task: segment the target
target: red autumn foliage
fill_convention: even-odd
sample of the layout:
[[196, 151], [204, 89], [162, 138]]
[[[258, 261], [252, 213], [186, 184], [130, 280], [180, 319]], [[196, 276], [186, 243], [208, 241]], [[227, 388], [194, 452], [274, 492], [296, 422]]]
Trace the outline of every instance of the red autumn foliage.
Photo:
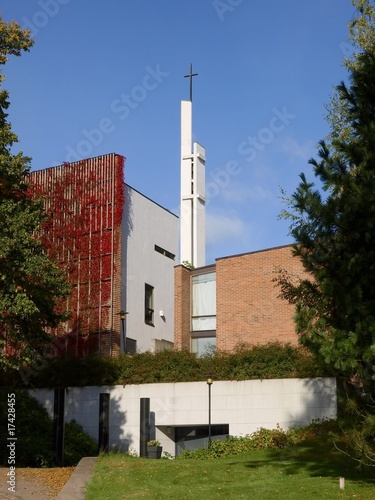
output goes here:
[[44, 223], [42, 238], [49, 255], [63, 268], [72, 287], [67, 306], [72, 314], [70, 320], [51, 333], [61, 339], [54, 343], [58, 351], [79, 356], [108, 349], [106, 338], [110, 329], [111, 299], [113, 291], [113, 279], [115, 271], [115, 257], [121, 236], [121, 223], [124, 200], [123, 176], [124, 160], [122, 156], [111, 154], [30, 173], [30, 195], [35, 198], [42, 197], [48, 217]]

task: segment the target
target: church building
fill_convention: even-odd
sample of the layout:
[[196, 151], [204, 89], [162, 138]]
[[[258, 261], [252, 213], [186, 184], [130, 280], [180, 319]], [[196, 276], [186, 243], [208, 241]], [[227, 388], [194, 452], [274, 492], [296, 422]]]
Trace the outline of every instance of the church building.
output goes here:
[[294, 308], [280, 297], [280, 291], [276, 286], [274, 281], [277, 270], [284, 269], [298, 278], [303, 275], [302, 262], [292, 256], [292, 246], [281, 247], [216, 259], [216, 264], [205, 266], [205, 149], [197, 143], [192, 144], [192, 77], [198, 75], [190, 69], [190, 97], [190, 101], [181, 101], [181, 198], [180, 229], [180, 265], [175, 267], [175, 334], [174, 339], [175, 349], [185, 349], [201, 355], [212, 350], [231, 351], [242, 344], [252, 345], [273, 342], [296, 344], [298, 340], [293, 320]]
[[129, 353], [170, 349], [187, 349], [200, 355], [212, 349], [231, 351], [241, 344], [263, 344], [276, 341], [295, 344], [297, 340], [293, 319], [294, 308], [281, 298], [274, 281], [277, 269], [286, 269], [296, 277], [304, 275], [301, 262], [292, 256], [292, 248], [287, 246], [220, 258], [213, 265], [205, 265], [205, 148], [192, 140], [192, 77], [198, 75], [190, 68], [190, 99], [181, 102], [180, 218], [124, 183], [124, 156], [110, 154], [29, 173], [31, 195], [37, 197], [42, 196], [49, 216], [44, 227], [44, 239], [51, 255], [65, 270], [72, 288], [67, 307], [71, 312], [71, 319], [52, 332], [56, 353], [62, 356], [84, 356], [94, 354], [116, 355], [122, 352]]

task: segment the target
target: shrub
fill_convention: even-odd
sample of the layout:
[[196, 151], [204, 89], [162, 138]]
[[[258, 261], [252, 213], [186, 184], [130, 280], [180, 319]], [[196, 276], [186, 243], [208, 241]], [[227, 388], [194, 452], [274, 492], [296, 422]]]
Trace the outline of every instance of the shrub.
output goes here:
[[[53, 422], [43, 406], [25, 390], [12, 390], [0, 389], [1, 402], [0, 407], [0, 440], [3, 445], [0, 448], [0, 465], [6, 466], [8, 458], [7, 448], [5, 444], [7, 440], [8, 421], [7, 406], [7, 394], [15, 393], [15, 424], [17, 438], [16, 447], [16, 467], [53, 467], [52, 441], [53, 429]], [[92, 456], [97, 454], [97, 443], [85, 433], [82, 427], [74, 421], [65, 424], [64, 457], [64, 465], [69, 466], [76, 465], [80, 459], [86, 456]]]
[[[132, 356], [122, 356], [115, 358], [100, 356], [91, 356], [84, 358], [74, 358], [63, 360], [59, 358], [46, 361], [46, 366], [29, 382], [35, 387], [72, 387], [94, 385], [136, 384], [166, 382], [178, 382], [201, 381], [205, 379], [206, 373], [212, 373], [215, 380], [238, 380], [284, 378], [302, 378], [329, 375], [328, 368], [322, 368], [315, 362], [313, 357], [301, 347], [274, 343], [258, 346], [239, 345], [233, 353], [221, 352], [209, 353], [202, 357], [198, 357], [194, 354], [187, 351], [165, 351], [155, 354], [150, 352], [138, 353]], [[22, 381], [13, 375], [6, 374], [5, 380], [13, 379], [12, 386], [22, 386]]]
[[84, 456], [97, 456], [98, 446], [95, 440], [90, 437], [84, 430], [83, 427], [74, 420], [73, 420], [65, 424], [65, 430], [64, 463], [65, 466], [72, 466], [77, 464]]
[[251, 440], [254, 444], [254, 449], [266, 449], [264, 448], [273, 449], [284, 448], [290, 444], [290, 440], [287, 432], [283, 431], [278, 425], [276, 429], [271, 429], [261, 428], [255, 432], [251, 436]]
[[61, 387], [75, 387], [95, 385], [111, 385], [115, 384], [119, 377], [120, 370], [119, 359], [103, 356], [89, 356], [84, 358], [69, 358], [65, 360], [60, 358], [54, 358], [47, 361], [44, 369], [39, 372], [31, 381], [33, 386], [46, 388]]
[[0, 447], [0, 461], [1, 465], [7, 465], [7, 448], [5, 444], [7, 441], [8, 421], [7, 406], [8, 394], [15, 393], [15, 437], [17, 437], [16, 448], [16, 466], [39, 467], [52, 466], [52, 422], [43, 406], [39, 404], [37, 400], [29, 395], [26, 390], [9, 390], [2, 389], [0, 392], [1, 401], [0, 408], [0, 440], [5, 445]]
[[210, 446], [206, 448], [200, 448], [194, 451], [186, 450], [179, 455], [176, 459], [212, 459], [219, 458], [223, 456], [237, 455], [258, 449], [281, 449], [318, 438], [321, 439], [323, 435], [328, 439], [331, 430], [337, 427], [336, 420], [316, 420], [307, 426], [301, 427], [294, 427], [285, 431], [279, 426], [274, 429], [261, 428], [253, 433], [242, 437], [228, 436], [226, 440], [213, 440]]

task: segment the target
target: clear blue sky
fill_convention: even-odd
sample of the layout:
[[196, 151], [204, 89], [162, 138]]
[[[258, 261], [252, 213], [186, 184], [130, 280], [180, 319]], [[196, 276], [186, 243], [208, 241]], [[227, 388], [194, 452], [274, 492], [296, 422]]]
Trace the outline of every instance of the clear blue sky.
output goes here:
[[4, 69], [7, 78], [3, 85], [10, 93], [9, 119], [20, 140], [19, 148], [32, 159], [32, 169], [40, 169], [67, 161], [114, 152], [126, 156], [126, 183], [177, 214], [179, 207], [180, 132], [180, 101], [189, 97], [188, 71], [190, 62], [199, 76], [193, 79], [193, 139], [206, 147], [207, 213], [207, 264], [219, 257], [291, 243], [287, 222], [277, 220], [281, 211], [280, 186], [290, 193], [296, 188], [302, 171], [312, 177], [308, 159], [316, 155], [316, 145], [329, 131], [325, 118], [325, 106], [329, 101], [334, 86], [348, 77], [341, 61], [349, 49], [347, 23], [356, 15], [350, 0], [18, 0], [4, 3], [0, 10], [5, 21], [15, 20], [33, 30], [35, 44], [30, 53], [11, 59]]

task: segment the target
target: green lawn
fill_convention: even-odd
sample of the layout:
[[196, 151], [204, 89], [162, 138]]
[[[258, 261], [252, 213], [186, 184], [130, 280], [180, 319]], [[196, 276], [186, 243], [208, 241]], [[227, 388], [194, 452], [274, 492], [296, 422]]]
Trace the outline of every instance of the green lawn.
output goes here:
[[[120, 454], [111, 454], [99, 457], [93, 478], [88, 485], [86, 500], [142, 498], [155, 499], [181, 499], [208, 500], [217, 498], [266, 500], [271, 499], [303, 500], [340, 499], [375, 500], [375, 468], [361, 470], [357, 468], [355, 463], [326, 444], [320, 446], [315, 444], [291, 447], [284, 450], [260, 450], [213, 460], [170, 460], [166, 459], [156, 460], [141, 459]], [[345, 490], [339, 490], [339, 476], [345, 477]]]

